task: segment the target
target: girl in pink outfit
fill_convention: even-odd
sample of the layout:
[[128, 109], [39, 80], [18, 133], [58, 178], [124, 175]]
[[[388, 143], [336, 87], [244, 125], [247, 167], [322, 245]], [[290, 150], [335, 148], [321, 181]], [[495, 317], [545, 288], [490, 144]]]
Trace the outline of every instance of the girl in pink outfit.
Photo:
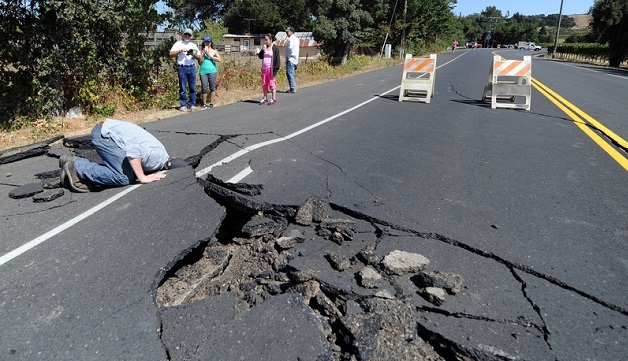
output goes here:
[[[263, 99], [260, 102], [260, 104], [272, 104], [276, 103], [276, 88], [275, 77], [280, 67], [280, 59], [279, 48], [273, 42], [273, 38], [272, 34], [265, 34], [264, 42], [258, 56], [262, 61], [261, 75], [262, 83], [262, 88], [264, 95]], [[268, 93], [270, 90], [272, 94], [272, 98], [268, 100]]]

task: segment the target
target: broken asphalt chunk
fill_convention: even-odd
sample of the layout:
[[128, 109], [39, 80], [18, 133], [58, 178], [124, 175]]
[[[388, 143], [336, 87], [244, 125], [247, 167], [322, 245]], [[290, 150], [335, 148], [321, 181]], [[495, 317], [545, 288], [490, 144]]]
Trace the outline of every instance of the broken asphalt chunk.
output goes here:
[[232, 191], [242, 194], [250, 196], [255, 196], [260, 195], [263, 189], [263, 185], [256, 185], [244, 183], [228, 183], [214, 177], [213, 175], [209, 174], [207, 177], [207, 181], [223, 187]]
[[436, 287], [427, 287], [422, 290], [418, 293], [425, 299], [436, 306], [442, 305], [446, 301], [445, 297], [446, 293], [444, 289]]
[[371, 360], [371, 355], [375, 350], [377, 346], [377, 339], [381, 328], [382, 318], [380, 315], [374, 314], [359, 314], [357, 315], [349, 315], [344, 317], [340, 320], [342, 325], [345, 329], [343, 333], [344, 338], [343, 342], [354, 347], [359, 360]]
[[299, 208], [295, 216], [295, 223], [302, 225], [309, 225], [313, 222], [319, 223], [328, 218], [329, 216], [329, 211], [327, 205], [321, 199], [315, 198], [308, 198]]
[[429, 272], [423, 271], [410, 278], [417, 286], [422, 288], [429, 287], [436, 287], [445, 289], [449, 293], [455, 295], [461, 290], [464, 279], [460, 275], [450, 272], [443, 271]]
[[352, 267], [351, 266], [351, 261], [345, 257], [341, 256], [340, 256], [334, 252], [331, 251], [327, 253], [326, 258], [330, 263], [332, 267], [333, 268], [338, 271], [344, 271]]
[[12, 190], [8, 195], [10, 198], [17, 199], [25, 198], [30, 197], [36, 194], [43, 192], [44, 190], [43, 186], [41, 182], [35, 182], [33, 183], [26, 184]]
[[62, 189], [55, 189], [53, 190], [47, 190], [41, 193], [39, 193], [33, 196], [33, 202], [37, 203], [48, 202], [56, 199], [59, 198], [64, 195], [64, 190]]
[[8, 149], [4, 151], [0, 151], [0, 164], [5, 164], [13, 162], [31, 157], [38, 156], [46, 153], [49, 147], [49, 144], [53, 143], [63, 138], [63, 136], [58, 136], [53, 138], [40, 142], [34, 144], [30, 144], [25, 146]]
[[420, 254], [396, 250], [391, 252], [383, 259], [382, 263], [387, 273], [391, 274], [400, 275], [421, 271], [427, 267], [430, 263], [429, 259]]
[[277, 226], [276, 222], [269, 218], [256, 216], [251, 219], [243, 228], [242, 226], [242, 232], [246, 234], [251, 237], [257, 237], [274, 233]]
[[359, 284], [363, 287], [371, 289], [374, 288], [378, 288], [382, 280], [382, 276], [373, 268], [369, 266], [365, 266], [358, 274], [358, 278]]

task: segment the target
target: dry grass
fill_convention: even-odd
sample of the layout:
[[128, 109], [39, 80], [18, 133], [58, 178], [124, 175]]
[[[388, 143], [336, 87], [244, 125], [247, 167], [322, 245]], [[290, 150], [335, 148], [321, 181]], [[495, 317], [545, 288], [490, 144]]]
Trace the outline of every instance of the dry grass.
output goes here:
[[575, 14], [573, 15], [566, 15], [573, 18], [574, 18], [576, 25], [572, 28], [575, 29], [586, 29], [589, 25], [589, 23], [591, 19], [591, 15], [589, 14]]

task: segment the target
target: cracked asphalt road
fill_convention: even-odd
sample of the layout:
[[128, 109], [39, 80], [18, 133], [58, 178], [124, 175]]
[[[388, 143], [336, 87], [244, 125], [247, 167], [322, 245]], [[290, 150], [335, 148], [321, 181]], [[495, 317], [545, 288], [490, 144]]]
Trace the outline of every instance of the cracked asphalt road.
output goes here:
[[[578, 130], [556, 107], [533, 89], [532, 112], [492, 110], [479, 102], [492, 55], [487, 50], [439, 55], [435, 96], [430, 105], [396, 101], [401, 69], [393, 67], [283, 95], [271, 108], [245, 102], [147, 124], [146, 128], [161, 140], [172, 155], [185, 158], [195, 167], [175, 170], [158, 183], [87, 194], [68, 193], [50, 202], [5, 198], [0, 208], [3, 221], [0, 247], [4, 255], [35, 240], [38, 245], [1, 264], [0, 293], [0, 360], [231, 360], [235, 359], [434, 360], [617, 360], [626, 358], [628, 213], [625, 171]], [[460, 292], [445, 292], [442, 305], [430, 300], [417, 278], [421, 271], [392, 275], [382, 261], [395, 250], [424, 255], [430, 262], [424, 272], [447, 272], [463, 278]], [[46, 153], [0, 165], [4, 194], [35, 180], [35, 174], [56, 170], [57, 156], [71, 150], [54, 145]], [[607, 81], [603, 93], [587, 96], [582, 107], [598, 119], [619, 120], [621, 86]], [[571, 79], [559, 64], [535, 59], [533, 69], [535, 78], [560, 90], [571, 102], [584, 98], [585, 90], [560, 86]], [[308, 225], [298, 224], [296, 213], [308, 199], [319, 199], [330, 214]], [[225, 184], [250, 166], [238, 187]], [[374, 287], [367, 287], [365, 267], [371, 267]], [[613, 122], [615, 132], [626, 137], [628, 130]], [[600, 110], [591, 105], [596, 99], [609, 105]]]

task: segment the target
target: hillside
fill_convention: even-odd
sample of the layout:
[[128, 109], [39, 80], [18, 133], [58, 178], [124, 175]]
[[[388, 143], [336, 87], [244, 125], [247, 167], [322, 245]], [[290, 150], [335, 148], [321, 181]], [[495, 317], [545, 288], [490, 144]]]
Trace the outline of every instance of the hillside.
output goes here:
[[591, 19], [591, 15], [589, 14], [575, 14], [571, 15], [565, 15], [569, 17], [574, 18], [576, 25], [572, 29], [578, 30], [579, 29], [586, 29], [588, 26]]

